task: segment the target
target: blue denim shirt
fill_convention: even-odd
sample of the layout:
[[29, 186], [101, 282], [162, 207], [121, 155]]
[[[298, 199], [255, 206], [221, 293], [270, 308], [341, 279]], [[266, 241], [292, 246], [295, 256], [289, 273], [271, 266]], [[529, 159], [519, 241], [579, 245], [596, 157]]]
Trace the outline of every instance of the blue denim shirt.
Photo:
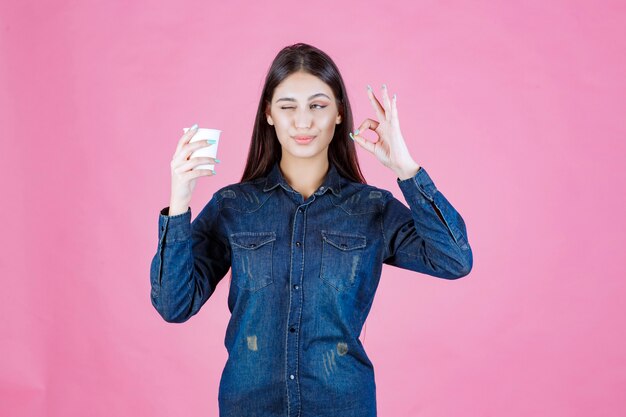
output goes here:
[[321, 187], [306, 199], [287, 184], [277, 162], [267, 177], [223, 187], [214, 193], [211, 199], [191, 223], [191, 208], [184, 214], [168, 216], [168, 206], [160, 211], [157, 251], [153, 258], [150, 271], [152, 304], [166, 322], [183, 323], [198, 312], [231, 267], [228, 307], [231, 313], [224, 340], [229, 355], [220, 380], [218, 398], [220, 416], [353, 417], [376, 416], [376, 403], [374, 369], [359, 339], [362, 327], [370, 309], [378, 285], [383, 263], [444, 279], [456, 279], [467, 275], [472, 268], [473, 258], [462, 217], [435, 186], [425, 169], [421, 166], [414, 177], [397, 181], [408, 207], [384, 189], [350, 181], [341, 176], [332, 163]]

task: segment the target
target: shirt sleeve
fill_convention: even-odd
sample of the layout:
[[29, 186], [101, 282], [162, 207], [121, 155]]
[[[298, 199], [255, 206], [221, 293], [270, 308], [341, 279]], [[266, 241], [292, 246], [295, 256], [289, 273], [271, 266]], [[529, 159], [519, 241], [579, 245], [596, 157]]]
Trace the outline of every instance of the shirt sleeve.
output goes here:
[[217, 285], [230, 269], [230, 246], [224, 237], [219, 216], [219, 201], [216, 193], [191, 223], [191, 207], [184, 213], [168, 217], [169, 207], [163, 208], [160, 212], [158, 222], [159, 229], [157, 251], [152, 260], [150, 270], [151, 294], [151, 303], [166, 322], [182, 323], [198, 312], [214, 291]]
[[409, 207], [398, 200], [390, 192], [383, 211], [383, 234], [385, 242], [386, 252], [383, 263], [445, 279], [458, 279], [470, 273], [473, 263], [473, 254], [467, 238], [465, 222], [457, 211], [437, 188], [425, 169], [421, 166], [413, 177], [402, 180], [395, 178]]

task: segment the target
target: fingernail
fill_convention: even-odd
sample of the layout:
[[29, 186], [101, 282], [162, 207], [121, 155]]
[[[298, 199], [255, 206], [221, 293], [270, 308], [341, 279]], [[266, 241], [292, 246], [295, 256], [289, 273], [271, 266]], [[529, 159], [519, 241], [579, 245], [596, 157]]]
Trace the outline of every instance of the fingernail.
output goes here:
[[216, 173], [216, 171], [214, 170], [212, 170], [212, 174], [215, 175]]
[[354, 132], [354, 135], [358, 135], [358, 134], [360, 130], [358, 129], [357, 128]]
[[372, 88], [368, 83], [367, 87], [369, 91], [372, 91]]
[[217, 163], [218, 163], [222, 162], [218, 159], [215, 159], [213, 160]]
[[213, 144], [217, 143], [217, 141], [212, 139], [208, 139], [210, 140], [207, 140], [208, 144]]
[[198, 124], [197, 123], [193, 125], [190, 129], [192, 130], [197, 128], [198, 126]]
[[352, 134], [352, 132], [349, 133], [350, 138], [354, 141], [355, 140]]

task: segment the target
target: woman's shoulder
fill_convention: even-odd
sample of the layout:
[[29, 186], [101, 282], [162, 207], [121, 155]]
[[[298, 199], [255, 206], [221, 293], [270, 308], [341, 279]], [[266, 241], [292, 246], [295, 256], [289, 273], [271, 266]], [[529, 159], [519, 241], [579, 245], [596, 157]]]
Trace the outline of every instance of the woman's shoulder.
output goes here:
[[354, 195], [356, 193], [361, 195], [361, 196], [365, 195], [368, 199], [378, 199], [385, 200], [392, 196], [391, 192], [383, 188], [379, 187], [373, 185], [356, 182], [349, 181], [344, 183], [344, 187], [343, 187], [350, 196]]
[[259, 184], [263, 184], [266, 178], [259, 178], [243, 182], [238, 182], [225, 185], [218, 189], [214, 194], [222, 198], [235, 198], [238, 193], [243, 192], [254, 192], [255, 190], [259, 190]]
[[334, 204], [350, 214], [358, 214], [372, 212], [382, 212], [386, 203], [392, 195], [388, 190], [373, 185], [350, 181], [344, 181], [341, 186], [341, 191], [339, 196], [332, 195]]
[[270, 193], [263, 192], [263, 188], [265, 183], [265, 178], [258, 178], [249, 181], [232, 183], [223, 186], [215, 191], [213, 196], [219, 205], [220, 209], [231, 208], [240, 211], [254, 211], [268, 199]]

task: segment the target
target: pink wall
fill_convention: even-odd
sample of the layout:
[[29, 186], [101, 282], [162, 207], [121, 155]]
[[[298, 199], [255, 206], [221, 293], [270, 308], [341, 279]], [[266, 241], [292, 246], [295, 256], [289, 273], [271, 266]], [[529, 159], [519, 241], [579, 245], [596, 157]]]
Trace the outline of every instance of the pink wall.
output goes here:
[[[199, 180], [191, 206], [194, 218], [216, 188], [239, 180], [263, 77], [274, 55], [285, 45], [301, 41], [321, 47], [335, 59], [347, 83], [357, 124], [374, 114], [367, 99], [366, 84], [396, 92], [403, 133], [414, 156], [466, 220], [475, 266], [469, 277], [451, 282], [386, 266], [362, 339], [375, 366], [380, 416], [622, 416], [626, 405], [625, 264], [625, 112], [626, 5], [617, 1], [436, 2], [315, 2], [302, 6], [292, 2], [134, 2], [6, 1], [0, 2], [0, 151], [3, 229], [0, 268], [0, 413], [1, 417], [62, 416], [217, 416], [217, 388], [226, 353], [223, 343], [227, 319], [227, 277], [198, 315], [183, 325], [168, 324], [159, 317], [149, 301], [149, 262], [156, 249], [158, 211], [169, 203], [169, 164], [182, 128], [193, 123], [223, 129], [218, 176]], [[361, 163], [368, 182], [402, 196], [392, 173], [360, 149]]]

